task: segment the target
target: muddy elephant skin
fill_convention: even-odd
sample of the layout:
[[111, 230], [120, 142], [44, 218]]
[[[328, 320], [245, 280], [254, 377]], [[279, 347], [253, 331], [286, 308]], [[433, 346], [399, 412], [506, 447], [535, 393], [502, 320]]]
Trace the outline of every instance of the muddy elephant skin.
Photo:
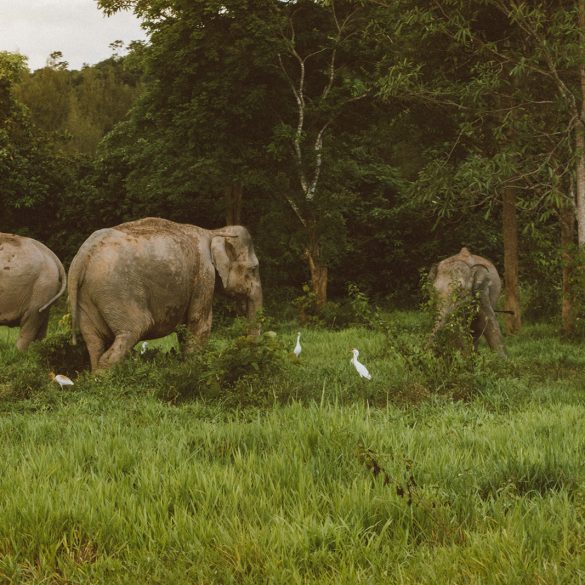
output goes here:
[[249, 232], [242, 226], [230, 226], [216, 230], [206, 230], [193, 225], [181, 224], [158, 218], [147, 218], [94, 232], [81, 246], [70, 267], [68, 290], [72, 316], [73, 340], [78, 326], [87, 345], [93, 370], [109, 367], [123, 359], [138, 341], [164, 337], [184, 324], [189, 335], [180, 338], [182, 349], [192, 351], [205, 342], [210, 332], [212, 320], [212, 304], [216, 270], [226, 292], [244, 300], [251, 323], [263, 304], [258, 262]]
[[31, 342], [42, 339], [46, 334], [49, 317], [50, 306], [64, 293], [66, 286], [66, 273], [60, 260], [50, 249], [40, 242], [31, 238], [0, 232], [0, 325], [21, 328], [16, 344], [17, 348], [22, 351], [26, 350]]
[[465, 246], [459, 253], [444, 260], [433, 266], [429, 274], [429, 278], [438, 296], [439, 306], [439, 313], [433, 330], [434, 334], [444, 326], [449, 316], [456, 308], [453, 296], [453, 288], [458, 288], [466, 294], [479, 296], [479, 312], [472, 324], [472, 330], [475, 348], [477, 349], [480, 337], [484, 335], [491, 349], [505, 356], [505, 351], [500, 328], [495, 313], [496, 304], [502, 288], [500, 276], [492, 262], [480, 256], [472, 254]]

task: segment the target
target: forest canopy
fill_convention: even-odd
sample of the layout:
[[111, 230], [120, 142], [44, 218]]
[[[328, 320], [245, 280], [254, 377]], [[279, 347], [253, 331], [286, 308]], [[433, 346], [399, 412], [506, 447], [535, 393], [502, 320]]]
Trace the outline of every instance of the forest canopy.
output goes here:
[[579, 310], [579, 249], [585, 242], [585, 45], [585, 9], [580, 2], [504, 2], [500, 0], [342, 0], [225, 0], [98, 0], [105, 15], [126, 8], [136, 12], [149, 34], [149, 43], [131, 43], [126, 53], [74, 72], [57, 50], [42, 69], [30, 72], [23, 56], [0, 52], [0, 212], [2, 231], [38, 237], [68, 263], [81, 243], [93, 230], [149, 215], [209, 227], [242, 223], [253, 233], [267, 298], [293, 298], [307, 282], [318, 306], [344, 294], [351, 282], [371, 296], [404, 307], [420, 302], [420, 278], [434, 262], [459, 251], [462, 245], [493, 260], [505, 276], [506, 304], [518, 317], [508, 324], [511, 331], [520, 326], [520, 315], [561, 317], [566, 333], [573, 329]]

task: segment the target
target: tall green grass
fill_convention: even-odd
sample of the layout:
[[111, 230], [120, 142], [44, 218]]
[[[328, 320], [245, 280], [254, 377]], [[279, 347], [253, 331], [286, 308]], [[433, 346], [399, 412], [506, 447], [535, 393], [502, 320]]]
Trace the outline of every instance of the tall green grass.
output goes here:
[[[36, 356], [17, 354], [0, 334], [0, 357], [13, 374], [14, 382], [0, 371], [5, 396], [0, 413], [0, 583], [30, 583], [575, 583], [585, 580], [585, 415], [584, 354], [579, 345], [559, 341], [552, 326], [530, 326], [508, 342], [510, 358], [504, 365], [484, 350], [473, 374], [474, 390], [460, 398], [410, 365], [381, 332], [355, 327], [333, 332], [320, 329], [302, 330], [303, 353], [298, 361], [291, 354], [298, 326], [276, 323], [277, 340], [282, 341], [284, 368], [248, 377], [218, 391], [171, 400], [168, 387], [189, 372], [193, 378], [230, 344], [228, 333], [213, 336], [207, 361], [184, 362], [169, 352], [175, 344], [171, 338], [154, 345], [163, 351], [146, 360], [135, 354], [122, 366], [99, 376], [84, 372], [75, 375], [75, 387], [62, 391], [46, 377], [27, 393], [11, 386], [38, 371], [43, 377], [47, 372]], [[420, 344], [426, 326], [415, 313], [388, 315], [401, 344]], [[360, 358], [374, 375], [371, 383], [359, 379], [349, 362], [352, 346], [360, 348]]]

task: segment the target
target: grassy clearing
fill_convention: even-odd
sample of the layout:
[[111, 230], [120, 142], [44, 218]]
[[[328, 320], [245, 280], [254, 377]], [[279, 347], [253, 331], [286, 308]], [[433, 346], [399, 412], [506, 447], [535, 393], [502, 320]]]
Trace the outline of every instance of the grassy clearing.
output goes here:
[[[509, 342], [510, 360], [503, 366], [485, 350], [472, 374], [475, 386], [459, 401], [455, 390], [413, 369], [382, 333], [358, 327], [335, 331], [303, 330], [301, 360], [285, 355], [283, 365], [273, 375], [245, 376], [224, 390], [205, 385], [176, 401], [172, 387], [188, 371], [194, 380], [210, 362], [196, 360], [188, 366], [169, 353], [135, 356], [112, 372], [98, 377], [86, 372], [77, 376], [75, 388], [63, 392], [51, 382], [37, 356], [17, 354], [10, 345], [15, 333], [0, 329], [2, 404], [0, 418], [0, 582], [13, 583], [570, 583], [585, 580], [585, 406], [585, 354], [579, 345], [559, 341], [552, 326], [534, 325]], [[425, 325], [417, 314], [400, 313], [390, 316], [402, 344], [420, 345]], [[373, 375], [372, 383], [361, 382], [349, 363], [354, 345]], [[296, 325], [274, 326], [287, 351], [294, 346]], [[228, 345], [227, 333], [211, 340], [210, 355]], [[469, 379], [454, 366], [451, 375], [469, 389]], [[174, 342], [166, 338], [153, 345], [170, 352]], [[42, 378], [30, 387], [34, 375]]]

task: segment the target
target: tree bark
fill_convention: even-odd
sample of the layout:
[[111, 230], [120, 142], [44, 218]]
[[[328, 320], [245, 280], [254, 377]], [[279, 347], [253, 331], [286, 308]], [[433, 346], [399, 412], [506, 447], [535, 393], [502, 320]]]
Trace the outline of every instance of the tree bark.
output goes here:
[[570, 337], [574, 332], [575, 321], [574, 306], [574, 289], [573, 285], [574, 275], [574, 267], [573, 260], [575, 233], [575, 218], [573, 205], [566, 204], [559, 209], [560, 229], [560, 238], [562, 269], [561, 329], [561, 333], [565, 336]]
[[[579, 66], [580, 90], [580, 110], [578, 113], [575, 130], [576, 166], [576, 180], [575, 207], [577, 226], [577, 235], [579, 248], [585, 247], [585, 65]], [[585, 2], [578, 0], [579, 10], [579, 27], [582, 35], [585, 35]]]
[[316, 296], [317, 307], [320, 308], [327, 302], [328, 268], [322, 261], [321, 250], [318, 235], [315, 224], [312, 222], [307, 226], [309, 234], [309, 243], [306, 249], [306, 255], [309, 265], [312, 289]]
[[241, 225], [241, 214], [242, 204], [243, 186], [241, 182], [231, 183], [225, 187], [224, 192], [226, 215], [226, 225]]
[[575, 212], [577, 223], [577, 234], [579, 247], [585, 246], [585, 129], [582, 122], [578, 121], [576, 126], [575, 135], [575, 143], [577, 160], [576, 163], [576, 177]]
[[521, 309], [519, 299], [518, 256], [518, 231], [517, 224], [516, 191], [513, 186], [506, 186], [503, 190], [503, 229], [504, 265], [505, 309], [514, 313], [506, 315], [506, 329], [509, 334], [517, 333], [521, 327]]

